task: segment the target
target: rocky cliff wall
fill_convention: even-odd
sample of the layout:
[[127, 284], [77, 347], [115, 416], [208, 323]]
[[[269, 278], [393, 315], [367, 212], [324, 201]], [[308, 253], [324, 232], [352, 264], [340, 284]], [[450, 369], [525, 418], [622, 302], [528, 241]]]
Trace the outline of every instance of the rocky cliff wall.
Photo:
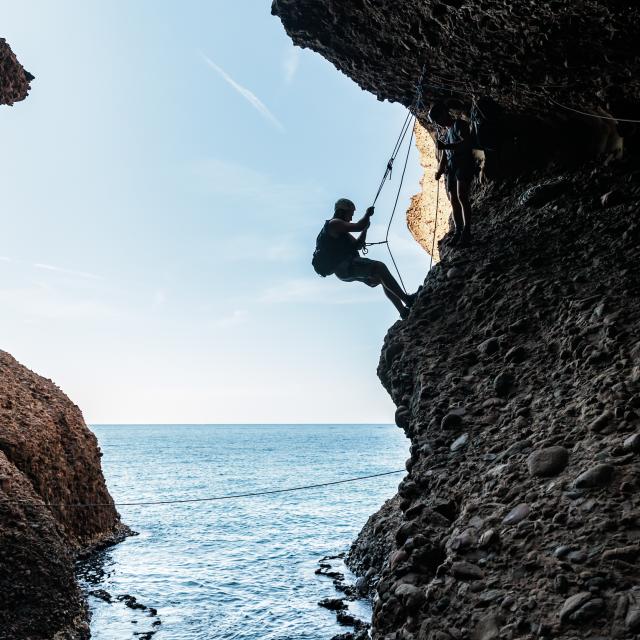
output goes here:
[[[490, 186], [474, 197], [478, 218], [475, 247], [464, 252], [441, 243], [442, 262], [431, 271], [409, 320], [394, 325], [385, 339], [378, 376], [398, 406], [397, 421], [412, 441], [407, 476], [399, 486], [400, 525], [392, 527], [395, 539], [389, 544], [389, 530], [375, 518], [354, 553], [353, 565], [375, 584], [374, 638], [436, 640], [535, 638], [637, 638], [640, 631], [640, 598], [637, 559], [640, 554], [640, 418], [640, 296], [638, 203], [640, 168], [620, 165], [603, 170], [595, 164], [550, 183], [545, 176]], [[366, 548], [387, 539], [385, 562], [370, 562]]]
[[[348, 557], [374, 599], [373, 640], [503, 640], [531, 638], [595, 639], [640, 637], [640, 328], [639, 218], [640, 182], [636, 124], [608, 119], [614, 117], [639, 118], [637, 6], [622, 2], [406, 1], [275, 0], [272, 7], [295, 42], [320, 52], [364, 88], [380, 97], [408, 104], [423, 61], [427, 61], [426, 99], [456, 98], [461, 114], [467, 116], [472, 94], [492, 95], [506, 111], [511, 139], [500, 162], [502, 179], [474, 185], [475, 237], [470, 249], [451, 247], [446, 234], [439, 245], [441, 261], [429, 274], [409, 318], [392, 326], [385, 340], [377, 374], [397, 406], [396, 421], [411, 440], [411, 456], [397, 496], [370, 518]], [[414, 200], [412, 230], [419, 241], [430, 223]], [[559, 104], [604, 117], [579, 116]]]
[[[29, 371], [8, 354], [0, 351], [0, 638], [37, 640], [88, 637], [85, 604], [75, 579], [74, 565], [77, 555], [120, 539], [126, 531], [119, 518], [101, 472], [100, 453], [96, 439], [86, 426], [79, 409], [51, 382]], [[76, 503], [98, 503], [106, 506], [90, 508], [69, 507]]]

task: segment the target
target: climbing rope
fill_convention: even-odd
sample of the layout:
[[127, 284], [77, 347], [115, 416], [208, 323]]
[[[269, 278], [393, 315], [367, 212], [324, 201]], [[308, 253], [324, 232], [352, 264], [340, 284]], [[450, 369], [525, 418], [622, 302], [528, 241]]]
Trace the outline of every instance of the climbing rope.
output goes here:
[[[407, 472], [403, 469], [333, 481], [286, 488], [244, 493], [232, 494], [199, 498], [170, 499], [166, 500], [125, 502], [105, 503], [43, 503], [48, 507], [72, 507], [79, 508], [125, 506], [144, 506], [210, 502], [249, 497], [253, 497], [277, 494], [293, 492], [354, 482]], [[3, 495], [2, 500], [6, 502], [21, 503], [30, 502], [25, 500], [14, 500]]]
[[411, 130], [403, 168], [394, 203], [385, 235], [385, 240], [381, 241], [365, 243], [362, 252], [367, 255], [369, 246], [385, 244], [403, 290], [407, 293], [406, 287], [390, 246], [389, 237], [391, 226], [394, 218], [406, 171], [414, 137], [418, 110], [422, 104], [422, 91], [426, 66], [426, 62], [422, 68], [421, 74], [417, 84], [415, 98], [407, 113], [392, 153], [373, 201], [374, 206], [388, 178], [390, 180], [392, 176], [393, 165], [406, 137], [407, 131]]

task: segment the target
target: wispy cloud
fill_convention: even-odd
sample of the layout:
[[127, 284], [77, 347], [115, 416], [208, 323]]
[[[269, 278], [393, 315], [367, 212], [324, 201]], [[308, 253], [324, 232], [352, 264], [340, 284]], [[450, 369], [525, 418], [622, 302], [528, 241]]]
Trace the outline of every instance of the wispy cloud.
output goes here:
[[295, 183], [285, 182], [262, 171], [258, 171], [252, 168], [217, 158], [210, 158], [196, 163], [193, 167], [193, 171], [206, 187], [207, 191], [220, 196], [236, 199], [247, 205], [256, 205], [262, 217], [264, 211], [274, 210], [282, 213], [298, 213], [326, 200], [326, 193], [317, 183]]
[[51, 290], [47, 287], [35, 283], [30, 287], [11, 289], [0, 289], [0, 302], [5, 314], [13, 313], [27, 321], [34, 319], [59, 320], [63, 319], [82, 320], [113, 319], [117, 314], [116, 310], [104, 302], [94, 299], [75, 299], [59, 291]]
[[266, 247], [266, 259], [272, 262], [290, 262], [298, 258], [302, 254], [301, 240], [296, 241], [290, 238], [289, 238]]
[[167, 295], [166, 290], [162, 288], [155, 289], [153, 296], [153, 307], [156, 308], [163, 306], [167, 300]]
[[227, 328], [239, 325], [244, 323], [248, 320], [249, 314], [244, 310], [237, 309], [229, 314], [221, 317], [216, 320], [214, 324], [216, 328]]
[[237, 82], [223, 69], [203, 53], [202, 56], [206, 63], [214, 70], [237, 92], [255, 109], [266, 119], [278, 129], [282, 132], [284, 131], [284, 126], [259, 98], [250, 90]]
[[291, 46], [288, 50], [283, 62], [284, 77], [286, 84], [291, 84], [293, 81], [300, 65], [300, 51], [297, 47]]
[[332, 305], [339, 304], [357, 304], [380, 301], [383, 296], [381, 289], [374, 290], [360, 283], [344, 283], [333, 276], [325, 279], [317, 278], [301, 278], [288, 280], [264, 290], [257, 300], [264, 303], [289, 303], [294, 302], [301, 303], [328, 304]]
[[102, 276], [97, 275], [92, 273], [68, 269], [52, 265], [41, 263], [34, 263], [33, 267], [37, 269], [49, 271], [72, 276], [95, 280], [103, 280]]

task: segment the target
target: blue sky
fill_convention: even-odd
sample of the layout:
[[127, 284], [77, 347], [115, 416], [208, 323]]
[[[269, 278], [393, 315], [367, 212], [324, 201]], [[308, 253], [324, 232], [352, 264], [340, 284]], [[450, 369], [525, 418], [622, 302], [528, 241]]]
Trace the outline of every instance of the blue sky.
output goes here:
[[[36, 76], [29, 98], [13, 107], [0, 107], [2, 195], [0, 257], [0, 329], [4, 348], [29, 367], [54, 380], [82, 408], [88, 422], [389, 422], [394, 408], [375, 375], [380, 348], [387, 328], [396, 320], [396, 312], [379, 289], [317, 277], [309, 264], [316, 234], [338, 197], [351, 196], [361, 213], [371, 201], [406, 111], [400, 105], [378, 102], [317, 54], [294, 48], [267, 2], [124, 0], [99, 1], [25, 0], [2, 7], [3, 34], [25, 67]], [[410, 290], [423, 281], [429, 258], [411, 239], [403, 218], [410, 195], [418, 191], [419, 163], [414, 149], [391, 242]], [[381, 196], [369, 239], [383, 239], [396, 181]], [[381, 247], [370, 255], [387, 259]]]

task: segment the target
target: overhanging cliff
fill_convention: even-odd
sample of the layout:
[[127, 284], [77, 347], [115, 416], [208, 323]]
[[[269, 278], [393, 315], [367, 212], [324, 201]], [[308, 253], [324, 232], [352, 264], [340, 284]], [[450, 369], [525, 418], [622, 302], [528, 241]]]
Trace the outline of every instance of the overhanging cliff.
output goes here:
[[[475, 226], [472, 247], [463, 250], [440, 242], [441, 261], [429, 274], [408, 320], [394, 324], [386, 337], [377, 374], [397, 406], [396, 421], [411, 440], [411, 457], [397, 497], [371, 518], [349, 555], [350, 564], [365, 580], [374, 599], [372, 637], [376, 640], [634, 639], [640, 637], [640, 464], [640, 227], [639, 223], [640, 177], [637, 124], [620, 120], [640, 118], [638, 6], [625, 2], [384, 1], [275, 0], [272, 8], [296, 44], [315, 49], [377, 98], [410, 104], [422, 64], [426, 63], [425, 99], [449, 99], [466, 118], [474, 96], [489, 95], [505, 109], [509, 138], [498, 161], [502, 180], [475, 184], [473, 199]], [[425, 207], [415, 200], [408, 216], [415, 237], [431, 235]]]
[[400, 2], [392, 0], [273, 0], [272, 12], [279, 17], [295, 44], [317, 51], [366, 90], [381, 98], [410, 105], [422, 65], [426, 63], [425, 92], [427, 99], [454, 95], [466, 99], [470, 93], [492, 96], [511, 111], [531, 115], [548, 112], [550, 100], [585, 111], [603, 111], [621, 118], [639, 118], [640, 54], [637, 44], [640, 33], [640, 8], [633, 2], [583, 0], [569, 3], [556, 0], [544, 2], [485, 0], [412, 0]]

